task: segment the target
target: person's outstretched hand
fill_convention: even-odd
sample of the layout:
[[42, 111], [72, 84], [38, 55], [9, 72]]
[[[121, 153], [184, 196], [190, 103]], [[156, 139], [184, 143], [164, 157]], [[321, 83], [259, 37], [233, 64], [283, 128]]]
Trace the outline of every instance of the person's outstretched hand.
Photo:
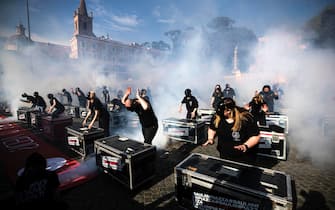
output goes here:
[[126, 90], [126, 94], [129, 95], [131, 94], [131, 87], [128, 87]]

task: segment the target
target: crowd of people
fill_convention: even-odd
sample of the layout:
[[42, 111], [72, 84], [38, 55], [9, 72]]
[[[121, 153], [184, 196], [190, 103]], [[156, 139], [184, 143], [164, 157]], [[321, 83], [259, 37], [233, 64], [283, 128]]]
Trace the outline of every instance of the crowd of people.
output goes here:
[[[21, 95], [27, 100], [21, 100], [32, 104], [32, 108], [51, 115], [52, 118], [58, 118], [65, 110], [65, 106], [72, 106], [73, 102], [72, 95], [77, 96], [79, 107], [86, 108], [88, 112], [81, 125], [86, 126], [91, 129], [96, 121], [99, 127], [105, 129], [105, 135], [109, 137], [110, 123], [110, 116], [109, 111], [123, 112], [127, 110], [137, 114], [142, 128], [142, 132], [145, 142], [151, 144], [153, 139], [157, 132], [158, 128], [158, 121], [152, 106], [152, 101], [151, 94], [149, 89], [137, 89], [134, 100], [130, 98], [131, 92], [131, 87], [127, 88], [124, 94], [122, 90], [117, 91], [117, 96], [111, 100], [110, 93], [106, 85], [102, 87], [102, 102], [94, 91], [89, 91], [87, 95], [78, 87], [69, 91], [64, 88], [59, 96], [63, 97], [60, 100], [51, 93], [47, 94], [50, 104], [48, 108], [46, 103], [36, 90], [32, 96], [25, 93]], [[237, 109], [232, 109], [233, 116], [229, 118], [236, 121], [235, 117], [238, 116], [238, 121], [243, 122], [249, 117], [258, 125], [265, 126], [266, 122], [265, 118], [266, 114], [274, 112], [274, 100], [278, 99], [278, 92], [271, 89], [270, 85], [264, 85], [261, 91], [256, 91], [250, 102]], [[215, 85], [214, 90], [211, 96], [210, 105], [216, 112], [216, 123], [211, 125], [209, 132], [215, 131], [221, 119], [227, 118], [222, 109], [222, 103], [230, 98], [235, 104], [236, 96], [235, 90], [227, 82], [223, 91], [219, 83]], [[199, 107], [198, 99], [193, 95], [191, 89], [186, 88], [184, 92], [185, 96], [181, 100], [178, 111], [182, 113], [184, 103], [187, 111], [185, 118], [191, 120], [196, 120]], [[239, 115], [240, 111], [242, 113], [250, 113], [247, 118], [245, 114]], [[107, 111], [107, 104], [113, 106]], [[213, 143], [208, 141], [205, 145]], [[248, 144], [248, 148], [254, 146]], [[215, 119], [211, 119], [214, 123]]]
[[[227, 83], [224, 89], [221, 88], [220, 84], [216, 84], [213, 92], [211, 96], [210, 105], [216, 111], [210, 122], [207, 133], [208, 138], [202, 146], [212, 145], [217, 138], [217, 149], [221, 158], [252, 164], [256, 161], [257, 145], [260, 140], [260, 135], [259, 126], [266, 126], [266, 114], [274, 113], [274, 100], [279, 99], [277, 91], [272, 91], [270, 85], [264, 85], [260, 92], [256, 91], [250, 102], [241, 107], [236, 105], [236, 94], [234, 89]], [[190, 89], [185, 89], [185, 96], [182, 100], [179, 108], [179, 112], [183, 111], [181, 106], [185, 103], [187, 112], [186, 119], [197, 119], [197, 111], [199, 107], [197, 98], [193, 96]]]
[[[272, 91], [270, 85], [264, 85], [260, 92], [256, 91], [250, 102], [241, 107], [236, 104], [235, 99], [236, 99], [235, 90], [226, 83], [224, 91], [217, 83], [211, 96], [210, 105], [216, 111], [209, 124], [207, 132], [207, 138], [201, 146], [213, 145], [217, 140], [217, 149], [221, 158], [250, 164], [254, 164], [256, 160], [257, 146], [260, 140], [260, 131], [258, 126], [266, 125], [265, 117], [267, 113], [274, 111], [274, 100], [279, 99], [277, 91]], [[151, 96], [149, 97], [146, 89], [137, 89], [135, 93], [135, 98], [130, 98], [133, 89], [129, 86], [124, 92], [119, 90], [116, 97], [110, 101], [109, 92], [105, 85], [102, 90], [103, 102], [97, 97], [96, 91], [89, 91], [86, 96], [80, 88], [70, 91], [78, 97], [79, 106], [87, 108], [88, 113], [82, 122], [82, 126], [87, 126], [90, 130], [97, 121], [99, 127], [103, 128], [105, 132], [105, 136], [109, 136], [109, 131], [110, 115], [107, 109], [107, 103], [113, 103], [113, 111], [128, 111], [135, 112], [139, 118], [145, 143], [151, 144], [158, 130], [158, 120], [151, 104]], [[33, 153], [27, 159], [24, 172], [18, 178], [15, 189], [16, 195], [16, 202], [18, 209], [24, 209], [37, 206], [43, 208], [51, 204], [57, 207], [67, 208], [65, 204], [57, 202], [56, 196], [59, 183], [57, 174], [46, 170], [46, 160], [40, 153]], [[40, 96], [38, 92], [34, 92], [33, 97], [25, 93], [21, 96], [27, 99], [23, 102], [31, 103], [33, 108], [42, 112], [48, 113], [55, 119], [66, 110], [64, 106], [52, 93], [47, 94], [50, 106], [48, 107], [42, 96]], [[192, 94], [192, 90], [188, 88], [184, 92], [184, 96], [181, 101], [178, 112], [182, 112], [183, 103], [186, 107], [186, 114], [185, 118], [191, 120], [196, 120], [198, 116], [197, 113], [199, 106], [198, 99]], [[61, 95], [67, 99], [67, 105], [72, 105], [72, 97], [70, 92], [64, 88]], [[36, 194], [29, 191], [36, 188], [40, 191]]]
[[[98, 127], [103, 128], [106, 136], [110, 136], [110, 115], [109, 111], [118, 112], [124, 112], [127, 110], [134, 112], [138, 115], [140, 124], [142, 125], [142, 132], [146, 143], [152, 144], [151, 143], [158, 129], [158, 121], [152, 108], [149, 98], [150, 93], [148, 89], [137, 90], [135, 99], [130, 99], [129, 97], [131, 93], [131, 88], [127, 88], [124, 95], [122, 90], [119, 90], [116, 97], [110, 100], [110, 94], [107, 86], [103, 86], [102, 92], [103, 102], [100, 100], [95, 91], [89, 91], [87, 95], [78, 87], [74, 89], [71, 89], [71, 93], [64, 88], [61, 93], [57, 94], [56, 96], [52, 93], [47, 94], [47, 98], [49, 99], [49, 107], [46, 103], [42, 96], [40, 96], [38, 92], [34, 92], [33, 96], [29, 95], [26, 93], [22, 94], [22, 97], [27, 99], [21, 99], [21, 101], [31, 104], [31, 108], [35, 109], [45, 114], [49, 114], [53, 119], [57, 118], [65, 112], [65, 106], [72, 106], [73, 102], [71, 94], [76, 95], [78, 100], [78, 106], [87, 110], [87, 113], [82, 122], [83, 127], [87, 126], [89, 130], [94, 126], [95, 122], [98, 122]], [[108, 105], [112, 106], [110, 110], [106, 110]]]
[[236, 97], [234, 89], [227, 83], [225, 88], [222, 92], [220, 85], [216, 85], [212, 95], [211, 104], [215, 110], [215, 114], [210, 123], [208, 130], [208, 139], [202, 146], [212, 145], [217, 138], [217, 149], [221, 158], [252, 164], [255, 163], [257, 155], [257, 146], [260, 140], [260, 135], [259, 126], [266, 126], [266, 114], [274, 112], [274, 100], [280, 99], [279, 98], [277, 91], [272, 91], [270, 85], [264, 85], [261, 92], [256, 91], [250, 102], [244, 105], [244, 107], [237, 106], [235, 101]]

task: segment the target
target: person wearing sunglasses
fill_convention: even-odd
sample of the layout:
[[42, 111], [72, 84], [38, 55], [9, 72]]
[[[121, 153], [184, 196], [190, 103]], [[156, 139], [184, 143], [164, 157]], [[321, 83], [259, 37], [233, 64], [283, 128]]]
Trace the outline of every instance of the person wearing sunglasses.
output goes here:
[[236, 105], [235, 101], [231, 98], [224, 98], [219, 104], [215, 114], [212, 119], [209, 126], [208, 131], [208, 140], [202, 145], [205, 146], [214, 144], [214, 139], [217, 139], [217, 149], [220, 154], [220, 158], [234, 161], [247, 163], [254, 164], [256, 160], [256, 149], [260, 139], [260, 134], [259, 129], [255, 121], [250, 113], [245, 109]]

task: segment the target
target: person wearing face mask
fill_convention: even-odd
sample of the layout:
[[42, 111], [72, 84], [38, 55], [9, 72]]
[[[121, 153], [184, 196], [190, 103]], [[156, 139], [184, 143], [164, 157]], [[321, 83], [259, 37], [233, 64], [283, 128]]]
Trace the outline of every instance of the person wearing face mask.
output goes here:
[[131, 89], [132, 88], [128, 87], [123, 97], [122, 98], [122, 102], [125, 106], [127, 110], [134, 112], [136, 112], [139, 118], [141, 126], [142, 126], [142, 133], [144, 137], [144, 142], [150, 144], [151, 144], [153, 139], [155, 136], [158, 129], [158, 121], [150, 102], [146, 97], [142, 97], [141, 92], [138, 88], [136, 94], [136, 99], [130, 99], [129, 96], [131, 93]]
[[212, 95], [211, 102], [211, 107], [215, 109], [217, 109], [217, 107], [219, 103], [224, 97], [223, 98], [223, 93], [220, 85], [218, 83], [215, 87], [214, 91]]
[[215, 114], [212, 119], [210, 125], [208, 129], [208, 140], [202, 146], [206, 146], [213, 143], [216, 136], [218, 141], [217, 145], [217, 149], [220, 154], [220, 158], [225, 159], [252, 164], [254, 164], [256, 160], [256, 149], [260, 139], [260, 134], [259, 129], [251, 114], [245, 109], [241, 107], [236, 106], [235, 101], [231, 98], [224, 98], [219, 104]]
[[182, 108], [183, 104], [186, 104], [186, 108], [187, 112], [186, 119], [195, 119], [197, 115], [198, 103], [197, 98], [192, 95], [191, 90], [192, 89], [185, 89], [184, 94], [185, 92], [185, 96], [182, 100], [179, 107], [179, 112], [182, 112]]
[[86, 124], [88, 119], [92, 114], [93, 116], [91, 121], [88, 125], [88, 129], [92, 128], [97, 119], [99, 123], [99, 127], [104, 129], [104, 131], [105, 137], [109, 136], [109, 113], [106, 108], [102, 103], [96, 96], [96, 95], [94, 91], [90, 91], [87, 97], [87, 101], [88, 112], [85, 118], [82, 123], [83, 128]]
[[227, 83], [225, 86], [224, 91], [223, 89], [223, 94], [224, 98], [232, 98], [232, 99], [236, 100], [235, 97], [236, 97], [235, 90], [230, 86], [231, 85]]

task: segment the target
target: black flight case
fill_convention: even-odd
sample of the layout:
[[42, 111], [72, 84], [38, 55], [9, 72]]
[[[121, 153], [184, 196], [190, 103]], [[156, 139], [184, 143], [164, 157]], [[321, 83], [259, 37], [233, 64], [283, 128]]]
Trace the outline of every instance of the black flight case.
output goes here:
[[38, 130], [42, 130], [42, 117], [47, 116], [49, 116], [45, 113], [41, 113], [40, 111], [33, 111], [35, 112], [30, 112], [30, 116], [31, 126], [32, 128]]
[[175, 167], [175, 181], [176, 199], [181, 206], [187, 209], [208, 209], [225, 210], [229, 209], [240, 210], [289, 210], [294, 209], [295, 204], [294, 186], [291, 176], [282, 172], [240, 163], [201, 154], [193, 153]]
[[208, 109], [203, 108], [202, 109], [198, 109], [198, 113], [197, 111], [199, 118], [200, 116], [200, 120], [205, 121], [206, 125], [209, 125], [211, 120], [215, 114], [216, 113], [215, 109], [211, 108], [206, 108]]
[[269, 114], [271, 115], [266, 115], [266, 121], [267, 125], [275, 125], [279, 126], [283, 128], [285, 133], [288, 134], [289, 125], [288, 118], [286, 115], [276, 114]]
[[94, 152], [94, 140], [99, 139], [104, 137], [104, 129], [100, 128], [92, 127], [93, 128], [89, 129], [86, 127], [83, 128], [78, 124], [66, 127], [67, 133], [67, 143], [69, 148], [77, 153], [82, 156], [85, 157], [89, 154]]
[[195, 144], [202, 144], [204, 141], [206, 137], [206, 130], [205, 121], [197, 120], [186, 119], [168, 118], [169, 119], [165, 119], [162, 121], [163, 127], [163, 133], [169, 137], [170, 138], [179, 141], [189, 142]]
[[52, 117], [48, 115], [46, 116], [42, 116], [42, 127], [44, 136], [50, 141], [56, 142], [61, 144], [66, 145], [66, 138], [67, 134], [66, 131], [66, 127], [72, 125], [73, 121], [72, 117], [61, 114], [56, 118], [52, 118]]
[[283, 133], [275, 132], [272, 128], [272, 126], [259, 126], [260, 132], [260, 141], [258, 145], [257, 152], [258, 155], [273, 158], [280, 160], [286, 160], [287, 158], [287, 137], [286, 133], [282, 132]]
[[31, 113], [34, 112], [36, 113], [39, 112], [39, 111], [33, 108], [27, 107], [20, 107], [17, 111], [17, 119], [22, 122], [26, 124], [29, 127], [31, 127]]
[[130, 139], [126, 137], [114, 136], [107, 137], [94, 141], [94, 148], [96, 156], [96, 163], [99, 169], [108, 174], [116, 180], [122, 184], [126, 186], [131, 190], [135, 189], [153, 178], [155, 173], [155, 169], [156, 147], [149, 144], [143, 143]]

